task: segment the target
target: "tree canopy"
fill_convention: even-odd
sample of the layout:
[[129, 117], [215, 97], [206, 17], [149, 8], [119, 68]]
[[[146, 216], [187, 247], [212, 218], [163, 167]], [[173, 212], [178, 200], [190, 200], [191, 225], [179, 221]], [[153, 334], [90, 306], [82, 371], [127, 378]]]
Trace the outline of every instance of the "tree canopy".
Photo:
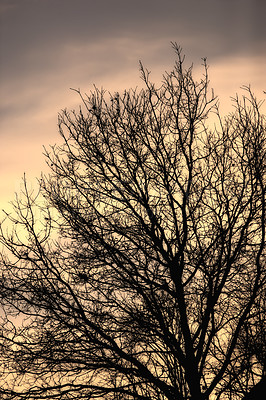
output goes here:
[[[265, 266], [263, 262], [265, 234], [265, 118], [252, 91], [246, 87], [243, 97], [235, 97], [233, 111], [226, 117], [220, 117], [217, 99], [209, 89], [208, 66], [203, 58], [203, 75], [198, 81], [194, 79], [192, 67], [187, 67], [180, 48], [175, 44], [176, 60], [173, 70], [165, 74], [159, 87], [152, 83], [149, 72], [141, 65], [144, 88], [112, 94], [96, 89], [86, 96], [80, 92], [81, 106], [78, 111], [60, 113], [58, 126], [63, 142], [45, 151], [51, 172], [39, 180], [40, 193], [35, 195], [29, 191], [25, 180], [24, 193], [14, 203], [14, 214], [7, 215], [1, 226], [1, 242], [4, 248], [1, 258], [0, 302], [2, 308], [0, 389], [3, 399], [77, 399], [174, 400], [241, 399], [265, 379]], [[6, 220], [13, 229], [5, 230]]]

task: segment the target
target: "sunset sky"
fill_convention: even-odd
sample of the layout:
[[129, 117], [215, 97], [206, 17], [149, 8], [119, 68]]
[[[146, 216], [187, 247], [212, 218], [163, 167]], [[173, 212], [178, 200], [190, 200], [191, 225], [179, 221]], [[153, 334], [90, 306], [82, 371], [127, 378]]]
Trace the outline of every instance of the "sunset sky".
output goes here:
[[240, 86], [250, 84], [258, 97], [263, 99], [266, 88], [266, 0], [93, 0], [0, 0], [0, 88], [1, 92], [0, 147], [0, 210], [7, 207], [8, 201], [13, 199], [15, 191], [20, 191], [21, 178], [24, 172], [31, 183], [42, 171], [46, 170], [42, 147], [60, 143], [57, 127], [57, 115], [61, 109], [78, 107], [79, 97], [69, 88], [79, 88], [84, 92], [89, 92], [95, 85], [111, 91], [117, 91], [141, 85], [139, 77], [139, 59], [152, 73], [152, 78], [159, 83], [163, 72], [172, 68], [174, 55], [170, 42], [177, 42], [183, 49], [189, 63], [193, 61], [197, 74], [203, 58], [207, 56], [211, 85], [220, 99], [222, 111], [229, 110], [230, 96], [241, 93]]

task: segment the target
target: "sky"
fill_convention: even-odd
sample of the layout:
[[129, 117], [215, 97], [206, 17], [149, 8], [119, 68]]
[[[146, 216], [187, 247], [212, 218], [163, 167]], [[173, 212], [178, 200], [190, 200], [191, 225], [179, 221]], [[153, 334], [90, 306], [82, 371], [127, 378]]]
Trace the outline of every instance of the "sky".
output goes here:
[[0, 209], [8, 209], [8, 204], [21, 189], [21, 180], [25, 172], [29, 185], [34, 186], [35, 178], [40, 176], [41, 171], [48, 171], [43, 154], [43, 148], [60, 142], [57, 125], [58, 113], [64, 108], [72, 109], [77, 108], [80, 101], [77, 94], [69, 88], [81, 89], [82, 93], [89, 93], [96, 86], [111, 91], [118, 91], [142, 85], [139, 76], [139, 59], [152, 73], [152, 79], [159, 84], [164, 72], [171, 70], [176, 56], [171, 47], [171, 41], [181, 46], [189, 64], [193, 62], [196, 74], [200, 72], [202, 57], [208, 57], [210, 85], [219, 97], [222, 112], [230, 111], [230, 97], [241, 92], [241, 85], [250, 85], [259, 99], [265, 98], [266, 82], [266, 4], [265, 0], [71, 0], [0, 0]]

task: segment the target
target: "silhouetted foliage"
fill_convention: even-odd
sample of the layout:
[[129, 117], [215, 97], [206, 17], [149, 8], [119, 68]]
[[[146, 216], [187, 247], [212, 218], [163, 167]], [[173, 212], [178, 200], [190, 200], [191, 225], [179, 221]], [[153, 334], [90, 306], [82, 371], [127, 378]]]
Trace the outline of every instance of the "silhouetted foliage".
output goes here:
[[192, 68], [185, 69], [180, 48], [174, 44], [177, 60], [172, 72], [166, 73], [159, 89], [152, 83], [148, 72], [140, 65], [145, 88], [107, 96], [96, 88], [89, 96], [81, 96], [82, 106], [78, 112], [63, 111], [59, 118], [59, 129], [64, 143], [45, 152], [52, 172], [40, 180], [40, 192], [43, 197], [33, 197], [25, 185], [25, 194], [14, 203], [16, 214], [5, 216], [13, 225], [12, 233], [6, 232], [3, 221], [1, 240], [6, 249], [2, 255], [2, 276], [0, 282], [0, 297], [3, 310], [1, 339], [2, 399], [138, 399], [142, 400], [185, 399], [241, 399], [265, 376], [265, 266], [262, 261], [265, 236], [265, 199], [264, 164], [265, 118], [260, 111], [260, 105], [248, 87], [243, 97], [234, 99], [234, 112], [225, 118], [220, 117], [214, 95], [208, 91], [208, 68], [203, 59], [203, 77], [197, 82], [192, 75]]

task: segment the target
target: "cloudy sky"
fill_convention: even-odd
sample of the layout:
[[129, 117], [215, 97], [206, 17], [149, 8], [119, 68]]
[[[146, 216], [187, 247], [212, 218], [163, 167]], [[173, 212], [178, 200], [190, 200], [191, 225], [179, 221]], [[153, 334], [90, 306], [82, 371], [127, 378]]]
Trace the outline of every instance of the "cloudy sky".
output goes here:
[[30, 182], [46, 168], [41, 147], [61, 142], [57, 130], [57, 115], [61, 109], [78, 107], [79, 98], [70, 88], [78, 88], [87, 93], [93, 88], [93, 84], [111, 91], [117, 91], [140, 85], [138, 65], [140, 59], [150, 71], [155, 81], [160, 81], [162, 73], [173, 65], [174, 57], [170, 42], [177, 42], [183, 49], [188, 61], [194, 63], [196, 72], [200, 69], [201, 57], [207, 57], [211, 82], [224, 110], [229, 109], [229, 98], [239, 92], [242, 85], [250, 84], [258, 97], [263, 98], [263, 92], [266, 88], [266, 26], [265, 22], [266, 0], [86, 0], [0, 0], [0, 89], [1, 93], [0, 124], [0, 210], [7, 207], [7, 202], [13, 199], [14, 192], [20, 190], [21, 177], [25, 171]]

